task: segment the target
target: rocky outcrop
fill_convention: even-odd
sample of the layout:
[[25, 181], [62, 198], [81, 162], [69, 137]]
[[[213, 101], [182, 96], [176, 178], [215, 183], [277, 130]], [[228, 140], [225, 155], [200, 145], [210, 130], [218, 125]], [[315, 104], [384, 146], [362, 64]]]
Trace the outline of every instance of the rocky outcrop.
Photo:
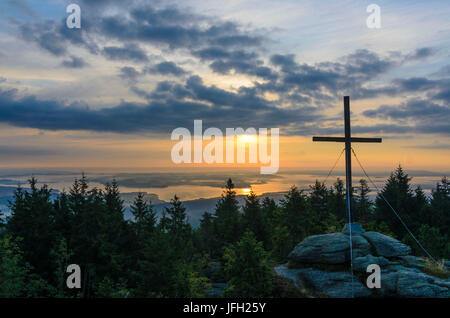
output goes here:
[[376, 232], [366, 232], [361, 235], [368, 240], [373, 247], [377, 255], [387, 257], [395, 257], [407, 255], [411, 253], [411, 248], [408, 246], [395, 239], [380, 233]]
[[[351, 297], [352, 289], [352, 277], [349, 271], [350, 267], [350, 228], [352, 235], [354, 277], [353, 282], [354, 297], [368, 297], [372, 295], [379, 295], [391, 297], [450, 297], [450, 279], [437, 278], [425, 272], [424, 258], [409, 255], [412, 248], [391, 237], [375, 232], [365, 232], [361, 225], [354, 223], [350, 226], [347, 224], [341, 233], [336, 233], [310, 236], [306, 238], [295, 247], [288, 256], [290, 263], [275, 268], [275, 272], [280, 276], [293, 282], [296, 287], [303, 290], [310, 290], [314, 294], [342, 298]], [[367, 267], [372, 264], [378, 264], [381, 269], [381, 289], [370, 289], [366, 287]]]
[[436, 278], [432, 276], [423, 273], [416, 269], [412, 269], [405, 267], [403, 267], [393, 271], [386, 271], [382, 272], [382, 278], [381, 293], [386, 296], [409, 297], [427, 297], [440, 298], [444, 297], [446, 298], [450, 297], [450, 282]]
[[366, 272], [367, 267], [371, 264], [377, 264], [380, 266], [390, 265], [399, 264], [396, 262], [392, 262], [382, 256], [377, 257], [370, 254], [369, 254], [365, 256], [356, 257], [353, 261], [353, 267], [354, 271], [362, 272]]
[[[303, 282], [305, 282], [306, 287], [313, 288], [313, 289], [330, 297], [339, 298], [350, 298], [352, 295], [352, 278], [351, 274], [344, 272], [328, 272], [310, 268], [306, 269], [300, 270], [299, 275]], [[357, 280], [353, 280], [354, 297], [366, 297], [371, 295], [371, 292]]]
[[[317, 235], [308, 237], [295, 247], [295, 249], [289, 254], [288, 258], [293, 261], [299, 263], [312, 263], [335, 264], [339, 264], [344, 263], [350, 259], [349, 236], [339, 233], [335, 233], [331, 234]], [[370, 245], [366, 239], [358, 235], [352, 237], [354, 257], [367, 255], [370, 251]]]

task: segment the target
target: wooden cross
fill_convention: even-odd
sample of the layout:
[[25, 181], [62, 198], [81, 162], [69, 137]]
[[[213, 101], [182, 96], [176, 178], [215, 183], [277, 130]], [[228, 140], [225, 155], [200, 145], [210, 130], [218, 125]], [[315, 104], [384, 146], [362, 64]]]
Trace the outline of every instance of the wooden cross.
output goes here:
[[345, 150], [346, 172], [346, 196], [349, 218], [349, 224], [351, 221], [350, 217], [352, 209], [352, 184], [351, 161], [351, 143], [354, 142], [377, 143], [381, 143], [383, 139], [379, 138], [371, 138], [351, 137], [350, 114], [350, 100], [349, 96], [344, 96], [344, 111], [345, 133], [345, 137], [313, 137], [313, 142], [345, 142]]

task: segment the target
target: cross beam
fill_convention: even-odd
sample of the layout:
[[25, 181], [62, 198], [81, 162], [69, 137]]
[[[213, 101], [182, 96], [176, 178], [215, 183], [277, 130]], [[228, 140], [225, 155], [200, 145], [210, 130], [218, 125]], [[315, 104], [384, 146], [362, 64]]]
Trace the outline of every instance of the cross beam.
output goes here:
[[[350, 100], [349, 96], [344, 96], [344, 115], [345, 133], [345, 137], [313, 137], [314, 142], [345, 142], [346, 180], [346, 197], [349, 216], [351, 215], [352, 205], [352, 184], [351, 161], [351, 142], [377, 143], [381, 143], [383, 139], [379, 138], [373, 138], [351, 137], [350, 112]], [[351, 221], [349, 219], [349, 224]]]

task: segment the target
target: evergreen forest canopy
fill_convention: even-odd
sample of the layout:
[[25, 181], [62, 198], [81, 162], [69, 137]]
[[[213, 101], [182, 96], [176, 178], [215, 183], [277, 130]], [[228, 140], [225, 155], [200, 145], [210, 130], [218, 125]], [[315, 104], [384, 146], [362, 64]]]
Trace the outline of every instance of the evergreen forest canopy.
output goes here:
[[[183, 204], [176, 195], [159, 218], [150, 203], [146, 201], [143, 194], [138, 194], [131, 208], [134, 220], [124, 220], [124, 207], [117, 182], [113, 181], [103, 189], [91, 188], [84, 174], [81, 179], [75, 180], [69, 192], [60, 193], [55, 199], [51, 199], [51, 190], [45, 185], [38, 187], [36, 178], [29, 179], [30, 189], [17, 188], [10, 203], [11, 215], [0, 226], [0, 297], [205, 297], [211, 288], [210, 282], [226, 282], [224, 297], [283, 297], [300, 296], [273, 273], [273, 266], [286, 262], [288, 253], [308, 235], [339, 232], [346, 222], [345, 187], [339, 178], [331, 188], [317, 181], [308, 193], [298, 190], [294, 185], [278, 204], [273, 199], [257, 197], [253, 191], [246, 197], [245, 204], [239, 207], [233, 182], [229, 179], [213, 213], [204, 212], [199, 228], [191, 228]], [[428, 198], [420, 187], [412, 190], [411, 179], [399, 166], [387, 180], [382, 192], [420, 241], [435, 258], [448, 259], [450, 254], [450, 195], [449, 181], [444, 176]], [[361, 223], [366, 230], [377, 231], [394, 237], [410, 245], [415, 255], [423, 255], [422, 251], [412, 239], [379, 194], [374, 201], [368, 199], [369, 188], [365, 180], [361, 180], [359, 186], [354, 188], [354, 221]], [[66, 269], [69, 264], [79, 264], [82, 270], [83, 285], [81, 289], [67, 289], [66, 284]]]

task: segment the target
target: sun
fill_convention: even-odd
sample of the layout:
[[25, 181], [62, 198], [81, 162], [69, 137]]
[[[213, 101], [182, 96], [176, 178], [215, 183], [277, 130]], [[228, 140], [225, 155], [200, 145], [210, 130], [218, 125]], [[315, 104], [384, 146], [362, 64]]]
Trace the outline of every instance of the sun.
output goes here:
[[246, 195], [248, 195], [251, 191], [251, 189], [249, 188], [244, 188], [243, 190], [242, 188], [242, 193]]
[[245, 135], [240, 135], [239, 138], [240, 138], [242, 142], [247, 143], [256, 143], [257, 141], [257, 136], [255, 135], [251, 135], [243, 134]]

